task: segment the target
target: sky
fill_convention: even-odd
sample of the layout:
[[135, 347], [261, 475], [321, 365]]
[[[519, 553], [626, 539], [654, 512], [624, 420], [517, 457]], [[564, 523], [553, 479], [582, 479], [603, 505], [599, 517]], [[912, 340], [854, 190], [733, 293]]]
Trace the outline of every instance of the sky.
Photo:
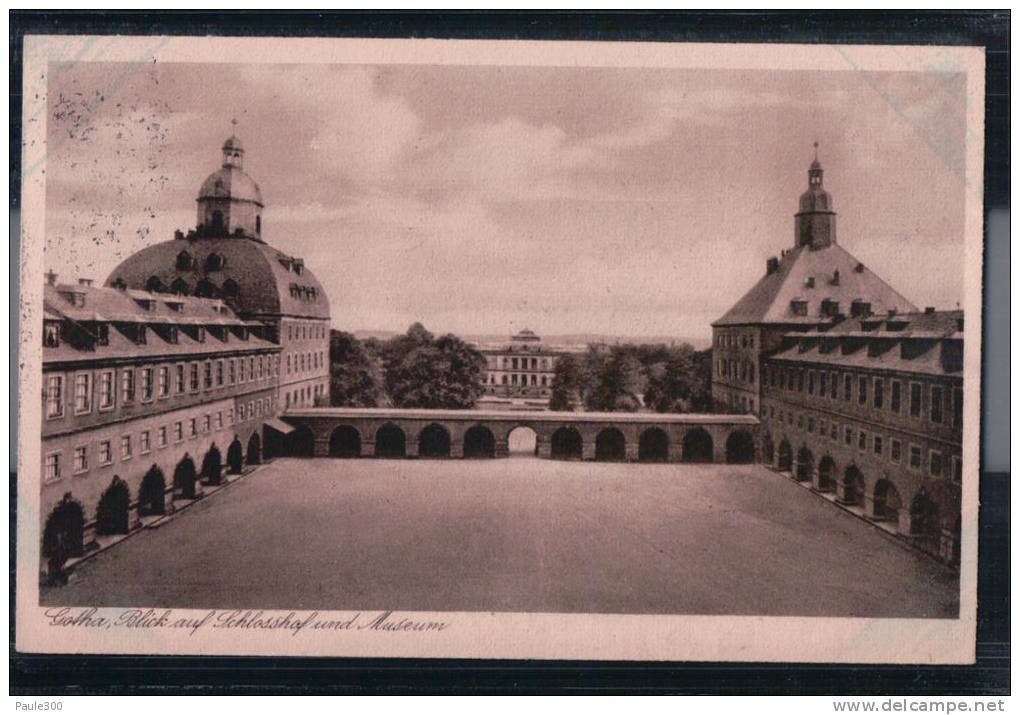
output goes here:
[[930, 72], [828, 72], [557, 67], [166, 64], [79, 63], [51, 65], [48, 79], [46, 264], [64, 280], [87, 276], [101, 282], [125, 256], [195, 226], [195, 197], [204, 178], [221, 165], [221, 143], [234, 131], [246, 145], [245, 170], [260, 184], [264, 198], [263, 238], [283, 252], [303, 257], [329, 293], [334, 328], [402, 331], [416, 320], [435, 332], [508, 334], [528, 326], [540, 334], [598, 333], [629, 337], [670, 335], [705, 340], [711, 325], [763, 275], [766, 258], [794, 245], [793, 220], [816, 143], [837, 214], [837, 241], [918, 306], [956, 307], [963, 293], [965, 75]]

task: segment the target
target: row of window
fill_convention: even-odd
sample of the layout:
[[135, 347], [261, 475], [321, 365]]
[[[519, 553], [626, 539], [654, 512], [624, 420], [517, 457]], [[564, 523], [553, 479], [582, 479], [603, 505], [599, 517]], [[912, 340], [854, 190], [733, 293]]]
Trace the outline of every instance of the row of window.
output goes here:
[[[877, 409], [888, 409], [898, 414], [903, 410], [903, 382], [897, 379], [887, 380], [882, 377], [798, 368], [787, 368], [765, 365], [765, 382], [771, 387], [813, 395], [817, 393], [820, 397], [852, 403]], [[963, 411], [963, 387], [954, 387], [948, 391], [943, 385], [929, 385], [928, 419], [934, 424], [943, 424], [949, 411], [952, 427], [962, 427]], [[907, 407], [909, 415], [914, 418], [921, 418], [924, 412], [923, 395], [924, 387], [922, 383], [911, 381], [908, 386]]]
[[718, 376], [736, 380], [741, 380], [753, 384], [755, 380], [755, 366], [753, 362], [748, 360], [736, 360], [718, 359], [716, 367]]
[[[894, 464], [903, 464], [904, 458], [909, 469], [919, 472], [926, 468], [922, 445], [910, 443], [905, 456], [902, 441], [897, 438], [888, 438], [880, 432], [871, 432], [848, 425], [840, 426], [837, 422], [821, 418], [817, 420], [812, 416], [778, 410], [778, 421], [818, 435], [835, 442], [842, 440], [844, 444], [865, 454], [871, 454], [880, 459], [885, 459]], [[942, 452], [935, 450], [929, 450], [927, 464], [927, 475], [937, 479], [947, 476], [958, 483], [962, 478], [962, 463], [959, 455], [953, 455], [948, 469]], [[776, 420], [777, 412], [775, 407], [769, 407], [769, 417]]]
[[294, 372], [302, 372], [321, 368], [325, 366], [325, 352], [322, 351], [296, 354], [288, 354], [286, 357], [286, 374], [290, 374]]
[[493, 373], [489, 373], [487, 377], [487, 383], [490, 385], [502, 384], [500, 385], [519, 385], [523, 386], [527, 385], [536, 386], [540, 385], [544, 387], [549, 385], [551, 381], [548, 375], [524, 374], [519, 374], [515, 373], [509, 374], [504, 373], [499, 376], [500, 380], [497, 384], [497, 375]]
[[755, 345], [755, 338], [754, 334], [726, 332], [724, 333], [717, 333], [714, 338], [714, 346], [719, 347], [754, 349]]
[[[167, 398], [172, 394], [198, 393], [204, 389], [211, 389], [258, 380], [275, 375], [279, 369], [276, 355], [259, 355], [246, 357], [199, 361], [154, 367], [109, 369], [100, 371], [97, 376], [92, 372], [80, 372], [73, 375], [73, 407], [75, 415], [92, 413], [95, 404], [100, 411], [113, 410], [119, 399], [121, 405]], [[65, 375], [50, 374], [45, 376], [45, 414], [48, 419], [63, 417], [65, 408]]]
[[285, 408], [301, 406], [314, 405], [318, 397], [324, 397], [326, 393], [326, 385], [316, 385], [314, 386], [307, 386], [285, 393]]
[[552, 358], [524, 357], [513, 357], [497, 356], [489, 359], [489, 369], [536, 370], [542, 369], [547, 370], [552, 369]]
[[[149, 454], [154, 447], [160, 449], [169, 446], [171, 433], [174, 444], [234, 425], [234, 408], [226, 408], [225, 415], [223, 410], [158, 427], [155, 431], [155, 445], [153, 445], [153, 432], [149, 430], [139, 431], [136, 443], [134, 434], [121, 435], [117, 444], [120, 461], [128, 461], [135, 455], [136, 444], [138, 454]], [[272, 414], [273, 410], [271, 396], [237, 404], [237, 422]], [[46, 454], [44, 461], [44, 481], [49, 482], [59, 481], [62, 477], [62, 452], [54, 451]], [[78, 445], [73, 448], [72, 474], [80, 475], [90, 470], [90, 454], [88, 445]], [[96, 453], [97, 467], [111, 466], [115, 460], [113, 440], [102, 440], [97, 444]]]
[[288, 324], [288, 340], [323, 339], [327, 338], [327, 327], [321, 324], [307, 323], [300, 324]]

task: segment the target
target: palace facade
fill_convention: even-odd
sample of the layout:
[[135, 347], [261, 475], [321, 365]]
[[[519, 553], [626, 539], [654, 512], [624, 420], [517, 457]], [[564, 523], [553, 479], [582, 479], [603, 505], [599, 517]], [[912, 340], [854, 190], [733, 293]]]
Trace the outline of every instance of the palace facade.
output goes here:
[[201, 496], [204, 487], [215, 487], [252, 464], [281, 451], [291, 427], [276, 417], [290, 406], [310, 406], [328, 397], [330, 307], [324, 289], [302, 260], [269, 246], [263, 238], [261, 189], [243, 170], [244, 148], [235, 136], [224, 143], [222, 165], [201, 184], [196, 229], [132, 254], [113, 271], [102, 288], [85, 281], [61, 284], [51, 272], [44, 290], [42, 461], [43, 568], [84, 555], [100, 539], [113, 538]]
[[713, 399], [718, 410], [759, 414], [761, 421], [761, 460], [885, 529], [952, 563], [959, 559], [960, 485], [962, 478], [963, 312], [919, 310], [836, 243], [836, 217], [830, 195], [823, 189], [823, 171], [816, 157], [809, 170], [809, 183], [796, 212], [794, 247], [767, 261], [765, 275], [713, 326]]
[[582, 354], [585, 347], [549, 345], [531, 330], [525, 329], [512, 336], [508, 342], [477, 346], [486, 359], [486, 370], [483, 376], [484, 395], [479, 401], [479, 408], [515, 406], [524, 409], [545, 409], [548, 405], [556, 363], [563, 354]]

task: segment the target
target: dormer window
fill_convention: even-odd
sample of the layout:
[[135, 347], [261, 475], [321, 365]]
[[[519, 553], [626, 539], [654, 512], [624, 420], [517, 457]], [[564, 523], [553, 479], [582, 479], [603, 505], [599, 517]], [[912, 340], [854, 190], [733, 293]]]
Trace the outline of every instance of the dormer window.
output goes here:
[[118, 277], [111, 283], [111, 287], [115, 288], [116, 290], [123, 291], [127, 290], [127, 284], [123, 278]]
[[180, 295], [188, 295], [190, 291], [188, 283], [179, 277], [171, 285], [171, 292]]
[[177, 312], [183, 312], [183, 303], [176, 301], [167, 301], [166, 304], [168, 308], [172, 311]]
[[75, 307], [84, 307], [85, 303], [85, 292], [70, 290], [72, 291], [65, 291], [60, 293], [69, 303]]
[[156, 301], [151, 299], [140, 299], [135, 301], [142, 309], [148, 312], [154, 312], [156, 309]]
[[166, 292], [166, 287], [160, 279], [155, 276], [151, 276], [147, 281], [145, 285], [145, 290], [149, 292]]
[[101, 346], [107, 346], [109, 343], [109, 325], [106, 323], [97, 323], [95, 326], [97, 344]]
[[138, 325], [135, 337], [135, 342], [139, 345], [143, 345], [147, 343], [147, 327], [143, 325]]
[[851, 304], [851, 317], [859, 317], [866, 316], [871, 314], [871, 304], [861, 299], [855, 299]]
[[840, 273], [837, 268], [833, 273], [830, 283], [835, 286], [840, 285]]
[[805, 288], [815, 288], [815, 279], [812, 275], [805, 278]]
[[831, 299], [826, 299], [822, 301], [821, 308], [822, 315], [829, 317], [834, 317], [839, 315], [839, 302]]
[[221, 293], [224, 298], [237, 298], [239, 295], [240, 288], [238, 283], [232, 279], [227, 279], [223, 284]]
[[171, 325], [166, 332], [167, 342], [173, 344], [179, 344], [179, 330], [177, 326]]
[[800, 299], [793, 299], [790, 304], [791, 312], [794, 316], [807, 316], [808, 310], [808, 304], [806, 300]]
[[214, 284], [206, 279], [202, 279], [196, 286], [194, 295], [197, 297], [208, 298], [216, 297], [218, 294], [218, 290]]
[[60, 326], [58, 322], [54, 321], [46, 321], [44, 324], [43, 341], [44, 347], [59, 347], [60, 343]]
[[182, 251], [177, 255], [176, 262], [176, 269], [179, 271], [187, 271], [192, 269], [193, 263], [192, 256], [186, 251]]
[[208, 272], [222, 271], [225, 265], [225, 260], [223, 256], [217, 253], [212, 253], [206, 258], [205, 265], [205, 270]]

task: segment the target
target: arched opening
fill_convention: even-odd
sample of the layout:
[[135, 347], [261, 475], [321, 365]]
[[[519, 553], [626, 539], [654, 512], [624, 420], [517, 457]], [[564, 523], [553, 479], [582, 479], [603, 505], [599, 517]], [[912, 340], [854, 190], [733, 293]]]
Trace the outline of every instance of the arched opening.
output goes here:
[[862, 474], [856, 466], [850, 465], [845, 469], [843, 480], [843, 497], [841, 501], [845, 504], [850, 505], [860, 505], [863, 501], [865, 490], [865, 482]]
[[234, 440], [229, 445], [227, 453], [227, 461], [230, 474], [240, 474], [243, 467], [243, 448], [239, 439], [235, 436]]
[[618, 429], [611, 427], [601, 430], [596, 437], [595, 454], [596, 461], [625, 461], [626, 457], [625, 437], [622, 432]]
[[185, 499], [192, 499], [196, 498], [197, 494], [196, 486], [197, 482], [197, 473], [195, 465], [191, 457], [186, 454], [177, 465], [175, 469], [173, 482], [174, 486], [175, 494]]
[[207, 298], [214, 298], [218, 296], [219, 292], [216, 286], [210, 281], [205, 279], [201, 279], [196, 286], [194, 294], [196, 297]]
[[814, 458], [812, 452], [806, 447], [802, 447], [798, 452], [795, 474], [795, 478], [799, 481], [808, 481], [812, 479], [814, 470]]
[[928, 495], [926, 491], [922, 488], [911, 502], [911, 533], [927, 550], [938, 551], [941, 539], [941, 529], [938, 504]]
[[261, 439], [258, 432], [254, 432], [248, 441], [246, 453], [246, 461], [249, 465], [260, 464], [262, 459], [261, 444]]
[[639, 440], [639, 448], [638, 457], [640, 462], [667, 462], [669, 457], [669, 438], [665, 431], [656, 427], [652, 427], [647, 429], [641, 433]]
[[165, 513], [165, 494], [166, 488], [165, 477], [161, 469], [154, 464], [144, 475], [139, 491], [138, 509], [140, 516], [158, 515]]
[[208, 255], [205, 262], [205, 270], [208, 272], [213, 272], [220, 271], [224, 268], [225, 260], [222, 255], [214, 252]]
[[375, 444], [375, 456], [385, 458], [403, 458], [406, 454], [406, 438], [405, 434], [401, 428], [391, 423], [388, 423], [380, 428], [376, 433]]
[[522, 425], [514, 428], [508, 433], [508, 452], [511, 457], [532, 456], [536, 456], [538, 452], [538, 444], [537, 433], [530, 427]]
[[766, 433], [763, 437], [762, 442], [762, 461], [764, 464], [771, 465], [775, 456], [775, 445], [770, 435]]
[[168, 291], [165, 285], [157, 276], [150, 276], [145, 285], [145, 291], [162, 293]]
[[754, 462], [755, 454], [754, 440], [750, 432], [743, 430], [736, 430], [728, 436], [725, 447], [726, 451], [726, 462], [730, 464], [745, 464]]
[[881, 479], [876, 483], [873, 494], [874, 516], [879, 519], [898, 523], [899, 511], [902, 506], [899, 493], [894, 484], [886, 479]]
[[833, 458], [825, 454], [820, 461], [818, 467], [818, 489], [821, 491], [831, 491], [834, 486], [834, 476], [836, 472], [836, 467]]
[[777, 468], [781, 471], [791, 471], [793, 458], [792, 452], [792, 448], [789, 442], [785, 438], [779, 443]]
[[222, 212], [218, 210], [212, 212], [211, 223], [211, 227], [214, 233], [221, 233], [224, 229], [224, 217]]
[[213, 485], [217, 485], [221, 483], [222, 479], [222, 457], [219, 449], [214, 443], [206, 453], [203, 459], [200, 475], [202, 480], [208, 484]]
[[488, 428], [481, 425], [476, 425], [467, 430], [464, 435], [464, 441], [463, 454], [465, 458], [495, 458], [495, 439], [493, 433]]
[[271, 451], [273, 456], [279, 455], [300, 458], [309, 458], [315, 456], [315, 437], [311, 429], [305, 425], [297, 426], [288, 436], [281, 435], [273, 429], [266, 431], [266, 443], [264, 451], [268, 454], [270, 450], [270, 437], [274, 436], [274, 442], [278, 442], [278, 446]]
[[171, 291], [172, 293], [185, 296], [189, 294], [190, 288], [187, 282], [180, 278], [176, 278], [171, 285]]
[[130, 492], [127, 484], [119, 476], [114, 475], [111, 484], [103, 493], [97, 506], [95, 530], [98, 535], [126, 534], [129, 528]]
[[352, 458], [360, 456], [361, 452], [361, 435], [355, 427], [348, 425], [340, 425], [333, 430], [330, 436], [329, 449], [329, 453], [331, 457], [347, 458]]
[[713, 452], [714, 448], [713, 441], [709, 433], [705, 430], [701, 428], [696, 428], [686, 432], [683, 439], [682, 446], [682, 461], [686, 462], [705, 463], [709, 463], [713, 461]]
[[229, 278], [224, 281], [221, 291], [222, 296], [226, 299], [235, 299], [239, 297], [240, 288], [238, 283], [234, 280]]
[[67, 493], [55, 507], [47, 519], [43, 533], [42, 556], [47, 559], [49, 576], [54, 579], [60, 578], [62, 568], [68, 559], [81, 557], [84, 553], [84, 512], [80, 504]]
[[446, 428], [441, 425], [433, 423], [427, 426], [419, 433], [419, 456], [425, 458], [444, 458], [450, 456], [451, 442], [450, 435]]
[[551, 456], [553, 459], [570, 460], [578, 460], [582, 459], [583, 453], [583, 441], [581, 435], [576, 429], [569, 427], [561, 427], [554, 432], [551, 439]]
[[178, 271], [187, 271], [191, 270], [193, 263], [191, 255], [186, 251], [182, 251], [177, 255], [175, 264]]

